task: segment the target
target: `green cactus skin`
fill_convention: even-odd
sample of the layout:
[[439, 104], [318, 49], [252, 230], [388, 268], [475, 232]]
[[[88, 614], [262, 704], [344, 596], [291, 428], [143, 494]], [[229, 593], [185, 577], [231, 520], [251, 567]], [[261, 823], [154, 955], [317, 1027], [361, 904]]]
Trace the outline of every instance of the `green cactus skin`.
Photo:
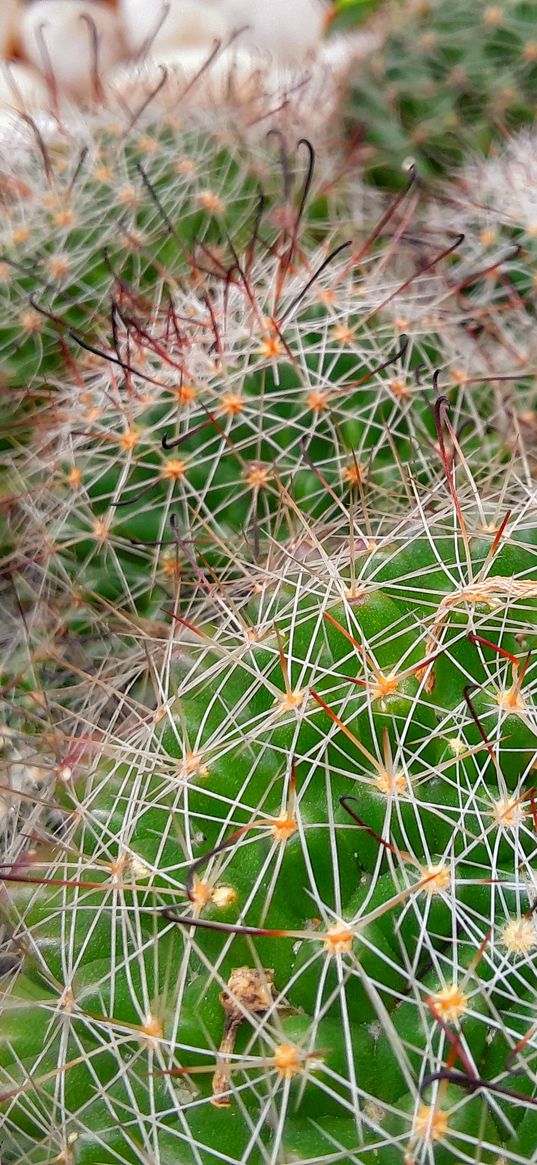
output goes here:
[[[522, 663], [468, 638], [468, 629], [511, 655], [517, 633], [534, 634], [537, 597], [534, 540], [506, 532], [504, 548], [491, 537], [472, 539], [471, 584], [451, 585], [461, 574], [461, 538], [439, 532], [436, 538], [390, 539], [358, 559], [352, 599], [347, 568], [317, 565], [313, 578], [292, 560], [276, 591], [263, 571], [233, 601], [257, 635], [198, 625], [199, 646], [187, 645], [169, 677], [169, 697], [154, 729], [129, 760], [118, 753], [58, 782], [59, 805], [73, 818], [68, 844], [33, 854], [10, 886], [10, 915], [26, 954], [6, 1005], [0, 1050], [8, 1147], [23, 1146], [28, 1160], [45, 1161], [62, 1136], [75, 1163], [143, 1160], [145, 1138], [152, 1135], [157, 1159], [173, 1162], [331, 1160], [335, 1143], [352, 1159], [394, 1164], [407, 1152], [434, 1152], [434, 1163], [476, 1153], [478, 1129], [485, 1161], [524, 1161], [534, 1117], [510, 1099], [433, 1083], [420, 1099], [420, 1081], [445, 1069], [452, 1037], [476, 1075], [508, 1088], [504, 1058], [527, 1034], [535, 985], [535, 935], [531, 912], [535, 840], [530, 776], [537, 744], [531, 665], [514, 695], [512, 677]], [[223, 1068], [229, 1103], [213, 1092], [227, 983], [240, 983], [240, 968], [255, 976], [266, 1007], [252, 1012], [240, 997], [231, 1072]], [[477, 692], [471, 708], [463, 695], [470, 676]], [[476, 736], [476, 713], [490, 743]], [[498, 1035], [504, 1052], [491, 1055]]]
[[[425, 323], [439, 304], [448, 328], [464, 330], [473, 304], [451, 301], [444, 274], [405, 300], [416, 271], [401, 243], [394, 278], [385, 273], [400, 221], [393, 226], [361, 262], [372, 278], [338, 265], [310, 279], [340, 240], [309, 223], [283, 298], [283, 339], [264, 330], [289, 246], [288, 226], [250, 272], [256, 312], [243, 289], [206, 272], [195, 288], [171, 281], [188, 342], [203, 370], [173, 369], [162, 387], [133, 372], [123, 384], [105, 363], [65, 362], [41, 382], [34, 366], [31, 393], [44, 394], [9, 464], [8, 522], [12, 541], [4, 573], [12, 586], [11, 637], [3, 689], [16, 731], [42, 765], [41, 817], [7, 849], [2, 904], [18, 963], [1, 981], [0, 1116], [3, 1165], [218, 1165], [329, 1165], [338, 1160], [360, 1165], [525, 1165], [533, 1151], [536, 1109], [534, 1012], [537, 940], [534, 917], [537, 811], [533, 785], [537, 740], [534, 662], [537, 602], [534, 488], [523, 456], [507, 448], [488, 383], [467, 396], [465, 379], [441, 389], [435, 367], [449, 369], [442, 328]], [[111, 504], [149, 485], [170, 453], [190, 462], [187, 470], [121, 512]], [[200, 431], [223, 391], [240, 391], [245, 409]], [[140, 273], [144, 314], [155, 337], [163, 294]], [[270, 475], [253, 483], [259, 511], [244, 492], [244, 465]], [[255, 204], [240, 222], [247, 256]], [[176, 451], [161, 448], [169, 432], [190, 437]], [[310, 393], [328, 392], [329, 407], [311, 406]], [[222, 335], [218, 367], [203, 364]], [[413, 326], [401, 352], [401, 312]], [[229, 332], [210, 325], [227, 308]], [[162, 375], [163, 359], [153, 346], [149, 362]], [[210, 338], [194, 346], [200, 318]]]

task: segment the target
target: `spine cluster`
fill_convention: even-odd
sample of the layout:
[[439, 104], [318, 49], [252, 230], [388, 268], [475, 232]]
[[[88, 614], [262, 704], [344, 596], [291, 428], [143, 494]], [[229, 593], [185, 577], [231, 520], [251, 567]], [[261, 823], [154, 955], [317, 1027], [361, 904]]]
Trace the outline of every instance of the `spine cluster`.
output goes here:
[[453, 1165], [529, 1165], [537, 1137], [535, 992], [537, 948], [536, 469], [532, 170], [524, 137], [485, 163], [474, 161], [431, 201], [413, 165], [396, 196], [370, 190], [357, 176], [349, 142], [318, 152], [308, 136], [290, 139], [286, 121], [245, 135], [226, 118], [153, 116], [151, 105], [121, 122], [93, 114], [81, 139], [63, 122], [46, 135], [32, 118], [15, 164], [4, 164], [1, 282], [3, 600], [1, 697], [5, 714], [1, 775], [0, 1123], [3, 1165], [247, 1165]]

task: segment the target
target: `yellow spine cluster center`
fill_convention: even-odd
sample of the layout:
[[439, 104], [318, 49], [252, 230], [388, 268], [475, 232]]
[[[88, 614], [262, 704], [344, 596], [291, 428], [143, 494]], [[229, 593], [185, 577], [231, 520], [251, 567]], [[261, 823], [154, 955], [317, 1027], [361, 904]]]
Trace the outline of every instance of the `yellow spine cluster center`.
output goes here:
[[435, 1011], [445, 1022], [453, 1022], [459, 1019], [468, 1012], [468, 998], [457, 984], [450, 984], [433, 994], [430, 999]]
[[448, 1131], [448, 1119], [446, 1113], [427, 1105], [422, 1105], [416, 1115], [414, 1127], [414, 1134], [419, 1140], [431, 1143], [435, 1143], [442, 1140], [446, 1135]]
[[274, 1055], [274, 1063], [277, 1070], [281, 1077], [285, 1079], [291, 1079], [301, 1071], [301, 1060], [298, 1050], [292, 1045], [283, 1043], [276, 1048]]
[[330, 956], [351, 953], [354, 936], [353, 930], [345, 924], [341, 923], [336, 925], [328, 930], [324, 937], [324, 949]]

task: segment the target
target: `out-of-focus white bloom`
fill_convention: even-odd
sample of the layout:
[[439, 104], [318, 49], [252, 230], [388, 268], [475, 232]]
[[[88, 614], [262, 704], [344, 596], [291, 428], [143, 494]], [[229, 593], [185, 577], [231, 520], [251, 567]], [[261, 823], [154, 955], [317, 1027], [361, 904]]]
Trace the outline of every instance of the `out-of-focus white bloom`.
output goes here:
[[37, 108], [45, 108], [50, 100], [46, 84], [41, 75], [33, 67], [18, 62], [3, 62], [0, 66], [0, 117], [8, 117], [14, 112], [30, 112]]
[[221, 5], [202, 0], [169, 0], [150, 4], [147, 0], [120, 0], [120, 12], [127, 44], [131, 53], [139, 53], [147, 44], [149, 55], [157, 57], [167, 56], [172, 52], [200, 49], [211, 44], [215, 40], [225, 40], [228, 34], [229, 24]]
[[26, 8], [23, 14], [20, 29], [20, 43], [25, 57], [43, 73], [51, 72], [57, 88], [79, 98], [90, 96], [95, 90], [96, 84], [121, 57], [124, 51], [121, 27], [115, 12], [103, 4], [84, 0], [39, 0]]
[[240, 44], [269, 53], [276, 59], [283, 62], [300, 62], [304, 57], [317, 49], [323, 33], [326, 10], [322, 0], [260, 0], [171, 0], [150, 4], [145, 0], [120, 0], [120, 10], [130, 51], [139, 52], [145, 43], [151, 42], [151, 53], [157, 55], [170, 49], [185, 49], [210, 43], [215, 37], [224, 38], [241, 29]]
[[219, 7], [225, 12], [229, 25], [235, 29], [244, 28], [240, 41], [270, 53], [276, 58], [284, 62], [299, 62], [318, 48], [324, 30], [326, 9], [321, 0], [275, 0], [219, 0]]

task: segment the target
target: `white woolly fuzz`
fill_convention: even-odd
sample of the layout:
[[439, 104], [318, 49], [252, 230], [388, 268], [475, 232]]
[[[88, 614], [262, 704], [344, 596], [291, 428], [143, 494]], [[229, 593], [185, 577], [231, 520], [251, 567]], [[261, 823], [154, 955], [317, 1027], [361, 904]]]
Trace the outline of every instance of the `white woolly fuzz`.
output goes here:
[[149, 55], [160, 55], [176, 50], [188, 50], [205, 46], [218, 39], [226, 39], [228, 32], [228, 24], [219, 4], [214, 4], [205, 0], [169, 0], [150, 4], [145, 0], [120, 0], [120, 12], [127, 44], [131, 53], [138, 53], [147, 43]]
[[39, 0], [25, 9], [22, 19], [20, 33], [21, 47], [27, 59], [45, 74], [50, 71], [58, 89], [79, 97], [86, 97], [95, 92], [96, 78], [101, 78], [123, 56], [123, 38], [117, 16], [111, 9], [100, 3], [83, 0]]
[[525, 231], [532, 237], [537, 238], [537, 135], [533, 131], [526, 131], [511, 138], [504, 150], [486, 160], [476, 158], [467, 164], [462, 175], [462, 184], [465, 192], [475, 205], [486, 208], [495, 220]]
[[109, 74], [106, 88], [107, 98], [114, 109], [116, 100], [124, 113], [125, 103], [134, 111], [146, 102], [153, 112], [158, 109], [173, 116], [188, 107], [206, 108], [225, 107], [241, 117], [243, 128], [250, 125], [249, 134], [255, 134], [257, 125], [265, 133], [265, 117], [270, 113], [280, 126], [293, 127], [313, 140], [323, 133], [341, 106], [341, 95], [349, 72], [368, 50], [369, 37], [336, 38], [321, 44], [316, 54], [302, 64], [281, 62], [271, 54], [243, 45], [240, 38], [218, 47], [213, 44], [203, 47], [155, 53], [120, 65]]

